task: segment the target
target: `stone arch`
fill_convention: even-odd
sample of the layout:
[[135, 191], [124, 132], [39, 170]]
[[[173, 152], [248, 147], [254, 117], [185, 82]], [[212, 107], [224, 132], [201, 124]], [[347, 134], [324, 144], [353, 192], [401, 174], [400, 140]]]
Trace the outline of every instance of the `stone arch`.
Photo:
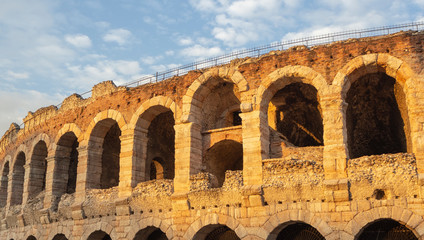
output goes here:
[[1, 169], [0, 186], [0, 207], [4, 207], [7, 203], [8, 187], [9, 183], [10, 165], [11, 161], [11, 157], [12, 156], [8, 155], [4, 158], [3, 164]]
[[87, 128], [84, 135], [84, 140], [90, 141], [90, 137], [91, 138], [93, 134], [98, 135], [93, 131], [98, 122], [109, 119], [115, 120], [122, 132], [128, 129], [127, 121], [126, 121], [124, 117], [119, 111], [111, 109], [100, 112], [96, 115], [91, 122]]
[[74, 123], [67, 123], [59, 130], [57, 134], [54, 142], [57, 144], [62, 136], [67, 133], [69, 132], [73, 132], [77, 138], [79, 142], [80, 141], [84, 140], [82, 138], [84, 137], [82, 132], [80, 128]]
[[25, 201], [29, 198], [35, 197], [38, 194], [46, 189], [47, 173], [47, 158], [52, 155], [52, 144], [50, 138], [47, 134], [43, 133], [33, 139], [29, 157], [28, 161], [26, 164], [28, 170], [29, 168], [29, 172], [25, 174], [28, 179], [27, 184], [24, 190], [24, 195], [26, 195]]
[[126, 236], [126, 239], [133, 240], [138, 232], [149, 227], [153, 227], [159, 229], [164, 233], [165, 233], [168, 239], [173, 239], [174, 237], [174, 231], [172, 227], [172, 223], [168, 220], [163, 220], [159, 218], [151, 217], [153, 218], [137, 219], [132, 219], [131, 222], [131, 226], [133, 226]]
[[[58, 132], [55, 139], [54, 164], [55, 165], [53, 175], [53, 179], [52, 194], [60, 198], [61, 194], [68, 193], [70, 194], [76, 191], [76, 183], [78, 160], [79, 153], [78, 150], [79, 145], [82, 140], [83, 136], [81, 129], [77, 125], [73, 123], [68, 123], [63, 126]], [[59, 165], [62, 165], [62, 167], [55, 167]]]
[[281, 224], [269, 234], [267, 240], [277, 240], [284, 239], [284, 240], [297, 238], [296, 239], [300, 238], [302, 239], [325, 240], [325, 239], [315, 228], [310, 225], [300, 221], [291, 221]]
[[214, 175], [217, 179], [217, 184], [219, 185], [213, 187], [221, 187], [225, 180], [226, 171], [228, 170], [235, 171], [239, 170], [243, 170], [243, 147], [241, 142], [226, 139], [218, 142], [206, 150], [205, 151], [203, 158], [204, 163], [202, 165], [206, 166], [206, 171]]
[[[210, 88], [206, 85], [211, 79], [213, 82], [212, 87], [219, 82], [215, 79], [222, 79], [223, 81], [231, 83], [237, 86], [239, 92], [242, 93], [250, 89], [248, 83], [241, 73], [233, 67], [222, 67], [209, 70], [196, 79], [190, 86], [186, 92], [183, 98], [183, 111], [182, 122], [195, 122], [200, 124], [201, 119], [200, 114], [201, 116], [202, 102], [210, 92]], [[241, 99], [242, 103], [245, 100], [242, 94]]]
[[377, 53], [371, 54], [363, 55], [356, 57], [347, 63], [336, 75], [333, 81], [332, 85], [337, 87], [340, 89], [343, 99], [345, 99], [347, 93], [352, 83], [362, 76], [369, 73], [381, 72], [385, 72], [389, 76], [393, 78], [403, 87], [407, 81], [413, 78], [414, 74], [408, 64], [401, 60], [389, 54], [385, 53]]
[[116, 236], [116, 232], [115, 228], [110, 225], [109, 223], [103, 221], [98, 223], [89, 225], [84, 228], [83, 233], [81, 239], [83, 240], [87, 240], [89, 236], [93, 233], [97, 231], [101, 231], [109, 235], [113, 240], [117, 239]]
[[[348, 93], [352, 85], [357, 85], [356, 81], [365, 77], [378, 74], [394, 81], [391, 92], [395, 92], [394, 97], [394, 103], [385, 106], [391, 106], [396, 117], [391, 117], [390, 120], [396, 122], [397, 130], [393, 130], [400, 135], [392, 138], [397, 139], [402, 142], [393, 144], [393, 145], [398, 146], [406, 151], [411, 152], [414, 146], [412, 141], [413, 137], [413, 130], [410, 121], [411, 104], [410, 87], [407, 87], [415, 82], [414, 74], [408, 64], [400, 59], [385, 53], [376, 53], [359, 56], [348, 62], [336, 75], [333, 81], [333, 92], [341, 97], [343, 103], [349, 101]], [[344, 124], [343, 135], [346, 136], [346, 142], [349, 142], [350, 155], [349, 158], [354, 158], [365, 154], [356, 154], [352, 148], [355, 148], [352, 142], [353, 130], [349, 128], [352, 117], [349, 117], [349, 113], [353, 114], [352, 111], [347, 111], [350, 105], [342, 104], [341, 110]], [[380, 79], [380, 83], [386, 83], [386, 79]], [[364, 133], [361, 135], [370, 136], [370, 133]], [[380, 150], [388, 154], [387, 150]], [[369, 145], [376, 145], [380, 146], [381, 144], [370, 144]], [[389, 115], [394, 115], [391, 111]], [[391, 125], [390, 129], [394, 129]], [[384, 139], [388, 137], [380, 137]], [[357, 119], [364, 119], [359, 117]]]
[[226, 226], [235, 232], [240, 239], [242, 239], [248, 235], [246, 228], [237, 220], [230, 216], [221, 214], [214, 213], [210, 213], [201, 217], [194, 221], [186, 231], [184, 235], [184, 239], [193, 239], [193, 238], [197, 232], [204, 227], [210, 225], [222, 225]]
[[380, 219], [366, 225], [358, 234], [354, 239], [361, 240], [365, 240], [384, 237], [384, 239], [414, 239], [418, 240], [416, 233], [403, 224], [397, 221], [390, 219]]
[[137, 124], [141, 115], [147, 111], [149, 109], [155, 106], [162, 106], [172, 111], [174, 116], [175, 120], [179, 119], [181, 114], [181, 110], [177, 104], [175, 103], [173, 99], [165, 96], [157, 96], [143, 102], [133, 115], [130, 121], [129, 126], [130, 129], [135, 129], [139, 127], [146, 129], [148, 128], [149, 122], [140, 122], [140, 124]]
[[68, 240], [68, 238], [63, 234], [59, 234], [55, 235], [52, 239], [53, 240]]
[[237, 142], [241, 144], [243, 143], [242, 135], [233, 132], [229, 132], [224, 135], [220, 135], [215, 137], [212, 137], [205, 142], [205, 145], [207, 149], [213, 146], [217, 143], [224, 140], [231, 140]]
[[[276, 114], [274, 122], [270, 123], [268, 111], [270, 103], [276, 94], [288, 89], [305, 97], [302, 89], [306, 88], [308, 91], [312, 91], [316, 96], [311, 107], [306, 103], [304, 110], [308, 113], [300, 116], [313, 116], [314, 121], [309, 121], [309, 119], [301, 118], [302, 122], [314, 124], [312, 126], [306, 127], [298, 123], [289, 117], [290, 123], [286, 127], [296, 130], [294, 136], [301, 136], [300, 141], [296, 144], [292, 143], [298, 146], [308, 146], [323, 145], [327, 142], [326, 133], [327, 128], [323, 123], [325, 118], [329, 115], [327, 106], [324, 101], [330, 92], [329, 87], [325, 79], [322, 75], [311, 68], [298, 65], [294, 66], [287, 66], [275, 70], [263, 79], [256, 92], [256, 102], [253, 107], [259, 116], [261, 129], [261, 142], [265, 143], [261, 148], [264, 153], [262, 158], [268, 158], [281, 153], [280, 147], [275, 147], [270, 150], [268, 144], [275, 146], [284, 146], [283, 145], [277, 126], [279, 123], [283, 128], [286, 121], [278, 123]], [[279, 111], [275, 105], [275, 114]], [[274, 127], [274, 131], [271, 131], [269, 126]], [[313, 115], [309, 114], [313, 110]], [[309, 131], [312, 127], [313, 131]]]
[[31, 228], [24, 234], [25, 238], [23, 239], [31, 239], [31, 237], [33, 237], [32, 239], [36, 238], [34, 239], [38, 240], [41, 239], [43, 228], [37, 228], [39, 229], [33, 228]]
[[311, 85], [317, 90], [317, 94], [320, 99], [328, 93], [329, 89], [328, 85], [325, 79], [321, 74], [310, 68], [305, 66], [295, 65], [297, 66], [287, 66], [278, 69], [269, 74], [266, 78], [262, 80], [261, 84], [257, 90], [256, 97], [257, 97], [256, 101], [258, 104], [254, 107], [260, 111], [265, 112], [268, 107], [269, 102], [275, 93], [279, 90], [292, 83], [299, 82]]
[[[241, 120], [242, 122], [240, 115], [241, 111], [240, 109], [240, 105], [235, 105], [231, 106], [223, 112], [219, 118], [219, 120], [217, 123], [218, 128], [222, 128], [232, 126], [241, 126]], [[228, 123], [232, 122], [231, 123], [231, 124]]]
[[211, 224], [201, 228], [198, 232], [194, 235], [193, 240], [197, 240], [218, 239], [235, 239], [240, 240], [240, 239], [234, 230], [233, 230], [227, 226], [219, 224]]
[[395, 206], [389, 206], [385, 207], [379, 207], [358, 213], [354, 218], [347, 223], [343, 229], [342, 236], [345, 235], [344, 239], [353, 239], [369, 224], [378, 220], [383, 219], [390, 219], [398, 222], [404, 225], [414, 233], [419, 239], [424, 236], [423, 232], [421, 230], [424, 226], [424, 219], [419, 215], [408, 209]]
[[[122, 132], [128, 130], [127, 122], [121, 113], [112, 109], [99, 112], [89, 125], [85, 134], [84, 141], [81, 145], [87, 145], [88, 156], [87, 161], [87, 169], [86, 188], [108, 188], [118, 186], [120, 175], [120, 167], [121, 163], [120, 159], [121, 147], [121, 140]], [[105, 148], [104, 144], [112, 144]], [[102, 174], [92, 174], [97, 172]]]
[[337, 234], [333, 230], [328, 224], [328, 223], [317, 216], [314, 213], [307, 210], [286, 210], [274, 214], [270, 216], [261, 229], [261, 231], [258, 231], [258, 236], [264, 239], [273, 239], [271, 235], [274, 230], [281, 226], [281, 224], [287, 224], [295, 222], [301, 222], [309, 225], [316, 229], [323, 237], [327, 239], [331, 236]]
[[[132, 178], [131, 182], [133, 187], [138, 183], [143, 181], [150, 180], [150, 175], [151, 161], [158, 156], [164, 160], [164, 177], [170, 179], [174, 178], [175, 160], [175, 133], [174, 126], [181, 114], [181, 110], [172, 98], [164, 96], [157, 96], [143, 102], [133, 115], [129, 124], [130, 134], [134, 137], [127, 143], [132, 145], [133, 151], [131, 160], [132, 164]], [[162, 128], [157, 128], [154, 124], [164, 124]], [[155, 132], [151, 133], [151, 131], [158, 131], [162, 134], [155, 134]], [[158, 146], [157, 150], [153, 150], [153, 146]], [[162, 139], [166, 134], [166, 139]], [[161, 144], [154, 144], [156, 142]]]
[[[72, 235], [70, 228], [60, 225], [58, 227], [58, 223], [54, 223], [50, 229], [51, 229], [48, 236], [48, 240], [56, 240], [55, 237], [59, 235], [62, 235], [67, 238], [65, 239], [70, 239]], [[60, 240], [62, 240], [61, 238]]]
[[12, 168], [12, 175], [9, 174], [9, 180], [11, 176], [11, 186], [8, 186], [10, 190], [9, 192], [8, 190], [8, 199], [10, 195], [10, 205], [17, 205], [22, 204], [24, 190], [25, 174], [25, 170], [24, 165], [25, 165], [27, 161], [27, 157], [21, 147], [19, 147], [15, 157], [14, 162]]
[[164, 172], [163, 159], [159, 157], [155, 158], [154, 157], [151, 161], [150, 176], [150, 180], [158, 179], [164, 179]]
[[29, 155], [28, 152], [27, 148], [24, 144], [20, 144], [22, 145], [18, 145], [20, 146], [16, 149], [12, 159], [12, 165], [14, 165], [17, 158], [17, 157], [21, 152], [25, 154], [25, 156]]
[[[54, 144], [51, 140], [51, 139], [48, 134], [42, 133], [38, 135], [32, 140], [31, 148], [28, 150], [30, 151], [28, 155], [31, 156], [33, 155], [34, 148], [40, 141], [44, 141], [46, 144], [47, 149], [48, 153], [48, 157], [49, 156], [52, 154], [54, 146]], [[30, 158], [29, 163], [31, 163], [32, 159], [31, 160]]]

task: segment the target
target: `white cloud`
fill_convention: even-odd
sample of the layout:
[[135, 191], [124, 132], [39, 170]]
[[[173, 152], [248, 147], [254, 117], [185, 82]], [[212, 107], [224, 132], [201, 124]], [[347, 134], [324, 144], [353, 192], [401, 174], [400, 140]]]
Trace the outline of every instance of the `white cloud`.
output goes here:
[[189, 37], [183, 37], [178, 40], [179, 45], [185, 46], [193, 44], [193, 40]]
[[283, 4], [283, 2], [279, 0], [263, 0], [259, 1], [255, 0], [238, 0], [234, 1], [220, 0], [203, 0], [199, 1], [191, 1], [191, 3], [196, 10], [215, 15], [215, 19], [211, 24], [213, 26], [211, 33], [215, 39], [222, 41], [226, 45], [233, 47], [236, 47], [244, 45], [249, 42], [257, 41], [260, 38], [264, 38], [272, 36], [272, 27], [283, 25], [283, 10], [290, 9], [297, 5], [289, 1], [286, 1], [290, 4]]
[[10, 80], [21, 79], [27, 79], [29, 78], [29, 74], [25, 72], [17, 73], [19, 72], [10, 71], [10, 70], [6, 72], [6, 79]]
[[103, 60], [93, 64], [89, 64], [84, 66], [78, 65], [79, 66], [73, 65], [68, 66], [68, 70], [72, 73], [72, 77], [69, 78], [68, 81], [75, 85], [79, 85], [86, 89], [90, 88], [96, 83], [108, 80], [113, 80], [116, 82], [127, 82], [139, 75], [140, 75], [142, 69], [137, 61], [132, 61], [118, 60], [114, 61], [108, 60]]
[[164, 57], [160, 56], [148, 56], [141, 58], [141, 62], [148, 65], [151, 65], [157, 62], [158, 61], [159, 61]]
[[104, 35], [103, 40], [107, 42], [115, 42], [122, 46], [123, 45], [127, 43], [129, 39], [132, 35], [132, 33], [128, 30], [121, 28], [117, 29], [113, 29], [108, 31], [107, 34]]
[[170, 56], [172, 56], [176, 53], [172, 50], [168, 50], [170, 51], [166, 51], [165, 54], [165, 55]]
[[2, 136], [9, 127], [12, 122], [20, 124], [22, 123], [23, 119], [29, 111], [35, 112], [38, 108], [59, 104], [66, 96], [58, 94], [50, 94], [42, 93], [37, 91], [29, 90], [9, 91], [0, 90], [0, 102], [7, 103], [11, 104], [0, 104], [0, 112], [3, 117], [0, 120], [0, 136]]
[[103, 21], [99, 21], [101, 22], [95, 22], [95, 25], [96, 27], [104, 29], [109, 28], [110, 24], [110, 23]]
[[157, 65], [151, 66], [151, 69], [155, 72], [162, 72], [167, 70], [176, 68], [182, 65], [180, 64], [166, 64], [168, 65], [160, 64], [162, 65]]
[[78, 48], [87, 48], [91, 47], [91, 41], [89, 37], [85, 35], [79, 34], [75, 34], [77, 35], [67, 35], [65, 36], [65, 40], [72, 45]]
[[210, 47], [210, 48], [199, 45], [194, 45], [194, 46], [182, 49], [181, 51], [181, 55], [188, 57], [197, 58], [206, 58], [215, 56], [220, 55], [221, 55], [225, 52], [218, 47]]
[[218, 6], [215, 0], [190, 0], [190, 3], [197, 9], [201, 11], [212, 11], [217, 10]]

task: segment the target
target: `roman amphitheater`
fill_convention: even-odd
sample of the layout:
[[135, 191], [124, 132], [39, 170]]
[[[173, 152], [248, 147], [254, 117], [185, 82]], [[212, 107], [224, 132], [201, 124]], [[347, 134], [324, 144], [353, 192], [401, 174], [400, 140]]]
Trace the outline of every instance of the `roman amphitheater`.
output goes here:
[[298, 46], [283, 50], [275, 50], [256, 57], [237, 58], [228, 63], [191, 71], [152, 83], [131, 87], [117, 87], [109, 80], [93, 87], [90, 96], [84, 98], [77, 94], [69, 96], [58, 106], [45, 107], [28, 113], [21, 128], [13, 123], [0, 141], [0, 238], [6, 240], [54, 240], [77, 239], [87, 240], [194, 239], [267, 239], [424, 239], [424, 31], [404, 31], [375, 37], [357, 38], [309, 47]]

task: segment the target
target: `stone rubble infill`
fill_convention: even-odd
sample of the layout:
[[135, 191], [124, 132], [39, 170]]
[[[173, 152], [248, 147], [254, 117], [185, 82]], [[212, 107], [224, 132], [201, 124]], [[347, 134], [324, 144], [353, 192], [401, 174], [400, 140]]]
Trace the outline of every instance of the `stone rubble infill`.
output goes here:
[[118, 196], [118, 187], [107, 189], [93, 189], [87, 190], [87, 194], [86, 199], [82, 204], [84, 213], [86, 217], [97, 216], [107, 216], [115, 214], [115, 201]]
[[322, 162], [318, 162], [311, 160], [288, 160], [280, 159], [280, 160], [265, 162], [263, 167], [264, 183], [264, 187], [276, 186], [283, 187], [291, 187], [298, 186], [303, 184], [308, 185], [317, 185], [321, 183], [324, 178], [323, 167]]

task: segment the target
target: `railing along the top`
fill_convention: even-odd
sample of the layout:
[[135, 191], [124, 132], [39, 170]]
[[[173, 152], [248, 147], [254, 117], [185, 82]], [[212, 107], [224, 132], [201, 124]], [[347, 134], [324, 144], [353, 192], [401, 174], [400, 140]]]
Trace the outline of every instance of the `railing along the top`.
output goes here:
[[[401, 31], [415, 30], [416, 31], [424, 30], [424, 22], [413, 22], [410, 23], [356, 30], [352, 30], [326, 34], [272, 43], [267, 45], [236, 51], [220, 56], [199, 61], [168, 70], [143, 77], [125, 84], [122, 86], [129, 87], [135, 87], [146, 84], [158, 82], [170, 78], [170, 77], [183, 75], [193, 70], [203, 69], [226, 64], [235, 59], [247, 57], [258, 57], [273, 50], [283, 50], [294, 46], [303, 45], [308, 47], [345, 40], [352, 38], [357, 38], [372, 37], [386, 35]], [[91, 90], [79, 95], [83, 97], [91, 94]], [[20, 124], [20, 128], [22, 129], [26, 122]], [[2, 139], [9, 138], [5, 134]], [[60, 107], [60, 104], [55, 107]]]
[[347, 31], [314, 36], [292, 40], [277, 42], [262, 46], [236, 51], [231, 53], [216, 57], [203, 60], [161, 72], [146, 76], [123, 85], [127, 87], [134, 87], [149, 83], [152, 83], [164, 80], [174, 76], [184, 75], [190, 71], [200, 69], [212, 67], [229, 63], [230, 61], [238, 58], [251, 57], [258, 57], [273, 50], [282, 50], [299, 45], [304, 45], [308, 47], [344, 40], [351, 38], [358, 38], [378, 36], [389, 34], [404, 30], [414, 30], [418, 31], [424, 29], [424, 22], [415, 22], [411, 23], [388, 26]]

